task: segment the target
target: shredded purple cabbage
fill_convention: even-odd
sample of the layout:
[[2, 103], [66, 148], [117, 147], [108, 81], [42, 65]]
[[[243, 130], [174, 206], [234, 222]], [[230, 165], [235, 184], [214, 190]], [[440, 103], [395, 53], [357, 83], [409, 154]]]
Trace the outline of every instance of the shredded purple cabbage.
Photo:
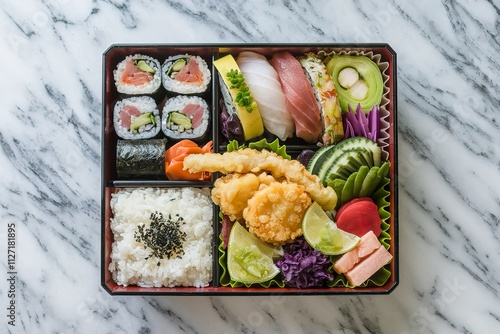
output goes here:
[[219, 104], [221, 112], [220, 115], [221, 133], [222, 131], [223, 136], [229, 140], [232, 140], [239, 137], [243, 135], [243, 132], [240, 121], [236, 114], [229, 115], [226, 109], [223, 99], [222, 98]]
[[348, 105], [348, 112], [343, 115], [344, 130], [345, 134], [345, 138], [349, 138], [359, 136], [365, 137], [372, 140], [376, 142], [379, 138], [380, 126], [380, 114], [378, 106], [374, 105], [370, 111], [366, 115], [362, 108], [360, 104], [357, 105], [356, 112], [352, 110], [350, 105]]
[[303, 237], [299, 237], [292, 243], [284, 245], [284, 257], [276, 263], [277, 267], [281, 270], [282, 274], [287, 285], [298, 288], [306, 288], [323, 286], [324, 282], [333, 280], [333, 273], [329, 272], [328, 268], [331, 264], [329, 257], [315, 250], [307, 243]]

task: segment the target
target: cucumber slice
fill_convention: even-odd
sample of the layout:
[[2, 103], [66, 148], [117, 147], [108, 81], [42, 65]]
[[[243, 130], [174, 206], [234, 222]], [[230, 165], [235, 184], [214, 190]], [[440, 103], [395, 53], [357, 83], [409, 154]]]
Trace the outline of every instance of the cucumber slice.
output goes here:
[[[372, 156], [373, 156], [372, 163], [374, 165], [380, 166], [381, 156], [381, 150], [377, 143], [365, 137], [352, 137], [354, 138], [349, 138], [343, 141], [329, 149], [327, 147], [317, 159], [312, 169], [313, 174], [318, 175], [323, 184], [326, 184], [329, 175], [337, 171], [341, 165], [345, 165], [348, 161], [346, 156], [351, 155], [356, 159], [358, 152], [371, 152]], [[360, 161], [363, 165], [364, 163]]]
[[166, 75], [169, 76], [173, 73], [179, 72], [187, 63], [187, 59], [183, 58], [180, 58], [175, 61], [174, 62], [168, 70], [167, 69]]
[[329, 154], [328, 153], [332, 150], [333, 150], [335, 146], [331, 145], [332, 146], [324, 146], [318, 149], [312, 157], [309, 162], [307, 166], [307, 170], [312, 174], [317, 175], [317, 173], [319, 169], [323, 162]]
[[370, 168], [374, 167], [373, 154], [371, 151], [362, 151], [364, 152], [360, 152], [360, 159], [361, 159], [366, 163], [364, 164]]

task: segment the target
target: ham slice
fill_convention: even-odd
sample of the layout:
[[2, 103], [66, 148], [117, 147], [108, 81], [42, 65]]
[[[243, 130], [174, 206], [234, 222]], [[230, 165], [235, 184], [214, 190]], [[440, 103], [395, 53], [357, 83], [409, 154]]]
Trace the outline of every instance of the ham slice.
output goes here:
[[309, 143], [317, 143], [322, 133], [322, 125], [319, 106], [312, 87], [304, 72], [300, 63], [290, 52], [279, 52], [274, 54], [270, 62], [278, 75], [286, 101], [287, 108], [295, 122], [296, 135]]
[[374, 252], [348, 272], [344, 274], [352, 286], [358, 286], [367, 280], [381, 268], [386, 264], [392, 260], [392, 255], [387, 251], [383, 245], [379, 245], [381, 246]]
[[333, 269], [339, 274], [348, 272], [350, 270], [361, 261], [372, 253], [379, 248], [381, 244], [377, 238], [377, 236], [371, 231], [362, 236], [359, 243], [357, 247], [346, 253], [334, 263]]

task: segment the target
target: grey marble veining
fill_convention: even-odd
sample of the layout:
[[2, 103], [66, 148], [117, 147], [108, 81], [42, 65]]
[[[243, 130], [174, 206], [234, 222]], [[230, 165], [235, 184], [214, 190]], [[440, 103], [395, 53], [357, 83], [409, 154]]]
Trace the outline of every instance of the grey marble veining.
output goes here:
[[[20, 333], [453, 333], [497, 332], [500, 328], [500, 228], [500, 121], [499, 2], [489, 0], [467, 1], [352, 1], [179, 1], [76, 1], [66, 0], [13, 2], [1, 0], [0, 19], [2, 40], [0, 93], [2, 104], [0, 127], [0, 237], [0, 258], [1, 332]], [[389, 296], [146, 297], [110, 297], [100, 286], [100, 158], [102, 53], [113, 43], [228, 43], [232, 42], [299, 43], [388, 42], [398, 53], [400, 261], [400, 286]], [[16, 224], [17, 315], [15, 328], [7, 324], [7, 224]]]

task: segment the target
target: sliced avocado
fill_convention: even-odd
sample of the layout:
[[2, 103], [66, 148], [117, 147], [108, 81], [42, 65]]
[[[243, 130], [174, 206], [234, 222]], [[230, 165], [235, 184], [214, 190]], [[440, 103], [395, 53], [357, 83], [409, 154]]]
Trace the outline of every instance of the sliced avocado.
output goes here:
[[140, 127], [144, 125], [151, 124], [155, 125], [156, 124], [156, 120], [152, 112], [148, 112], [148, 113], [141, 114], [140, 116], [136, 118], [131, 122], [130, 129], [131, 132], [137, 131]]
[[168, 117], [168, 121], [173, 123], [184, 128], [184, 130], [188, 130], [192, 128], [192, 123], [191, 119], [187, 115], [177, 112], [171, 112]]
[[153, 74], [156, 72], [153, 68], [149, 66], [145, 60], [140, 59], [136, 59], [135, 61], [134, 59], [134, 65], [139, 69], [145, 72], [147, 72]]
[[184, 58], [179, 58], [181, 59], [177, 59], [168, 70], [166, 74], [169, 75], [173, 72], [178, 72], [187, 64], [187, 60]]

